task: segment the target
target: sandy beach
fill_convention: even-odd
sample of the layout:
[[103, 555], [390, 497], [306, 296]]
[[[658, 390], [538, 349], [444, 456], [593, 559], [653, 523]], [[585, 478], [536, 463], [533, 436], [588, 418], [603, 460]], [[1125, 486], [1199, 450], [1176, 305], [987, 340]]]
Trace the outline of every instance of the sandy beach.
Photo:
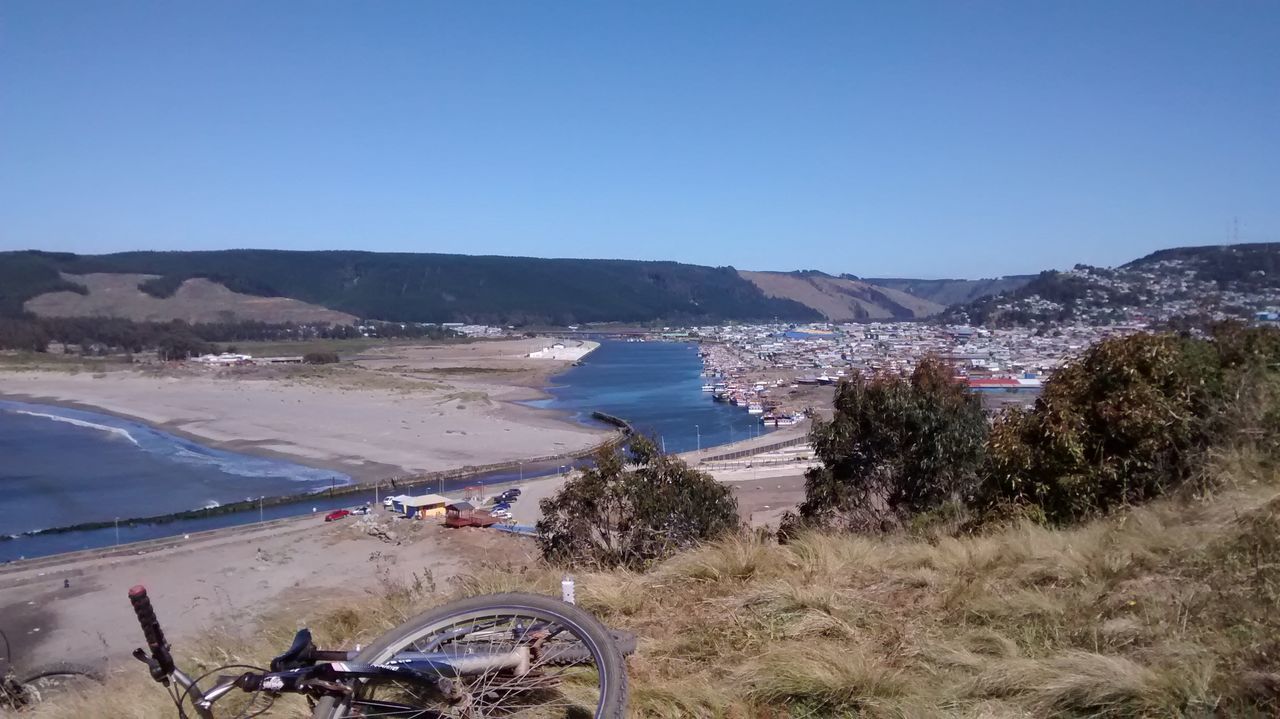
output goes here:
[[[319, 516], [308, 516], [263, 527], [235, 527], [136, 556], [92, 557], [26, 569], [20, 564], [0, 568], [0, 616], [19, 663], [76, 661], [133, 667], [126, 655], [143, 639], [126, 597], [130, 586], [146, 584], [174, 644], [214, 628], [251, 632], [254, 618], [267, 610], [328, 604], [344, 597], [379, 591], [388, 583], [405, 583], [429, 573], [441, 585], [486, 559], [521, 566], [534, 560], [534, 545], [526, 539], [493, 531], [446, 529], [437, 522], [394, 519], [379, 507], [373, 515], [327, 523]], [[369, 532], [371, 527], [385, 533], [381, 538]]]
[[530, 359], [526, 355], [550, 344], [545, 338], [429, 347], [401, 346], [371, 350], [352, 363], [339, 366], [294, 366], [259, 368], [146, 368], [74, 373], [55, 370], [0, 371], [0, 395], [27, 400], [71, 404], [136, 419], [173, 432], [230, 449], [295, 459], [307, 464], [339, 470], [360, 479], [374, 479], [395, 474], [418, 473], [583, 451], [606, 439], [611, 433], [568, 422], [551, 412], [533, 409], [517, 403], [544, 396], [537, 388], [569, 364], [566, 360]]

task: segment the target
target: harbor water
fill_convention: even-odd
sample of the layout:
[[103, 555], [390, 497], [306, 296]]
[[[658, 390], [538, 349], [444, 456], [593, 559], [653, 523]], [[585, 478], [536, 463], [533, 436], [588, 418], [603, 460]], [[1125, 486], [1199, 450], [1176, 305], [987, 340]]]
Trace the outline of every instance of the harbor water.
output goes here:
[[[322, 512], [374, 499], [374, 493], [327, 497], [325, 489], [352, 481], [338, 472], [211, 448], [135, 421], [84, 410], [0, 400], [0, 541], [0, 562], [176, 535], [270, 519]], [[702, 390], [701, 364], [695, 344], [605, 341], [583, 363], [555, 377], [548, 398], [529, 403], [533, 406], [566, 413], [572, 420], [596, 425], [591, 413], [597, 411], [623, 418], [674, 453], [748, 438], [764, 431], [758, 420], [743, 409], [714, 401]], [[229, 513], [185, 518], [163, 523], [118, 523], [113, 520], [153, 516], [265, 497], [302, 495], [298, 501]], [[519, 470], [499, 472], [444, 483], [437, 489], [446, 493], [468, 485], [510, 482], [560, 471], [560, 466], [526, 466]], [[31, 531], [93, 522], [111, 523], [97, 529], [30, 535]]]

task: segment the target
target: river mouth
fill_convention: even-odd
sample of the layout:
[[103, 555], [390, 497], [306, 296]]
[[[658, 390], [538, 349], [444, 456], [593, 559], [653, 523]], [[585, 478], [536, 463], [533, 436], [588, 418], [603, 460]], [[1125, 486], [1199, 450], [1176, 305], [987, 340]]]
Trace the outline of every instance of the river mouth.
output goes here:
[[[278, 459], [255, 456], [209, 447], [132, 420], [85, 410], [0, 399], [0, 455], [10, 460], [0, 469], [6, 542], [0, 540], [0, 562], [158, 538], [267, 520], [313, 514], [375, 501], [394, 490], [385, 483], [329, 494], [353, 482], [346, 474]], [[550, 397], [523, 404], [564, 413], [576, 422], [604, 428], [591, 414], [600, 411], [620, 418], [673, 453], [741, 440], [767, 431], [743, 409], [713, 402], [702, 390], [701, 364], [695, 344], [604, 341], [582, 364], [556, 376], [546, 391]], [[438, 485], [422, 485], [413, 492], [457, 493], [467, 486], [511, 483], [562, 472], [589, 459], [517, 463], [516, 467], [441, 479]], [[52, 528], [71, 530], [28, 534]]]

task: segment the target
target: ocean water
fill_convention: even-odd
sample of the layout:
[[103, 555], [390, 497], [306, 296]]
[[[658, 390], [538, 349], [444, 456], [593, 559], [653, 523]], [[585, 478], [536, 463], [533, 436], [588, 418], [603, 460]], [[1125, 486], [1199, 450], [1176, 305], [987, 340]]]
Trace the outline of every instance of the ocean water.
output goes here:
[[[376, 499], [372, 489], [365, 495], [324, 496], [323, 490], [351, 479], [332, 471], [210, 448], [137, 422], [83, 410], [0, 400], [0, 562], [251, 523], [255, 521], [323, 512]], [[715, 402], [704, 392], [696, 344], [605, 342], [584, 363], [557, 376], [548, 391], [551, 397], [528, 404], [565, 413], [584, 424], [599, 424], [589, 416], [597, 410], [620, 417], [675, 452], [740, 440], [765, 431], [757, 419], [741, 408]], [[32, 530], [159, 515], [259, 497], [286, 496], [316, 492], [297, 501], [249, 511], [185, 519], [164, 523], [121, 524], [100, 529], [28, 535]], [[556, 472], [560, 467], [527, 465], [520, 470], [499, 472], [445, 483], [437, 490], [447, 493], [472, 485], [510, 482]]]
[[0, 400], [0, 524], [5, 535], [79, 523], [164, 514], [264, 496], [288, 495], [351, 482], [346, 474], [210, 448], [137, 422], [90, 411]]
[[595, 423], [590, 414], [595, 410], [619, 417], [631, 423], [634, 429], [665, 445], [667, 452], [681, 452], [745, 439], [766, 432], [758, 416], [749, 415], [745, 408], [712, 401], [712, 394], [700, 391], [707, 379], [701, 376], [702, 366], [694, 343], [603, 341], [600, 347], [585, 358], [583, 364], [557, 376], [548, 391], [552, 398], [530, 402], [532, 406], [569, 412], [573, 418], [584, 423]]

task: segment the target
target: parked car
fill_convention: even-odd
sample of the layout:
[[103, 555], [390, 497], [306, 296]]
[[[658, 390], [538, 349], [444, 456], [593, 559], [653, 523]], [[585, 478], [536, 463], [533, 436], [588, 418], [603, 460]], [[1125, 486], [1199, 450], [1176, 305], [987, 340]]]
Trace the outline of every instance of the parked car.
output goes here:
[[357, 515], [366, 515], [370, 513], [370, 508], [367, 504], [362, 506], [356, 507], [351, 510], [351, 513]]
[[495, 504], [491, 509], [498, 510], [509, 510], [511, 507], [509, 503], [503, 501]]
[[351, 515], [352, 511], [345, 509], [339, 509], [330, 513], [325, 516], [324, 521], [327, 522], [339, 520]]
[[382, 502], [383, 506], [387, 508], [392, 508], [394, 504], [392, 497], [386, 497]]
[[507, 510], [495, 510], [490, 512], [490, 516], [496, 517], [504, 519], [508, 519], [513, 516], [511, 512]]

